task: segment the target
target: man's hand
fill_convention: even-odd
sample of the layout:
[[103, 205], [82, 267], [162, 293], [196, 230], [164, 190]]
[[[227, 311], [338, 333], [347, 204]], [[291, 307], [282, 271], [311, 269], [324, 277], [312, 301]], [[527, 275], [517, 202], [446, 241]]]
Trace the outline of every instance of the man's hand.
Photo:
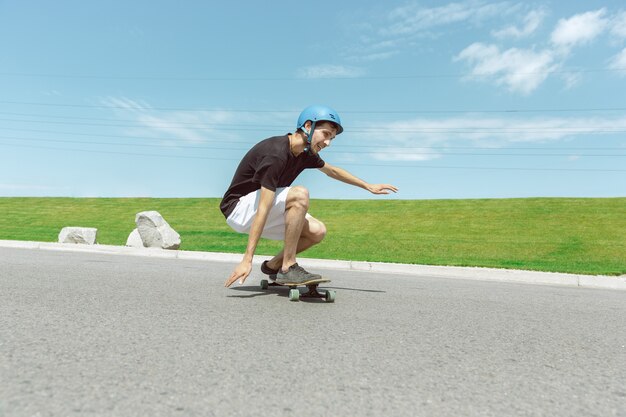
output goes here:
[[226, 281], [224, 285], [226, 287], [230, 287], [235, 281], [239, 280], [239, 285], [243, 284], [246, 279], [249, 275], [252, 269], [252, 262], [244, 259], [240, 263], [234, 270], [230, 276]]
[[389, 194], [389, 191], [394, 192], [394, 193], [398, 191], [398, 188], [392, 185], [388, 184], [368, 184], [367, 189], [369, 191], [374, 194]]

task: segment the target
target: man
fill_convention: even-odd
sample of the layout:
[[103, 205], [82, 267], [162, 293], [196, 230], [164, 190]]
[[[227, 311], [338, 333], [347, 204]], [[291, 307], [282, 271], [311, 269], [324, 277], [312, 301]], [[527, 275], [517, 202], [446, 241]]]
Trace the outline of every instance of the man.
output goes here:
[[253, 257], [260, 237], [284, 241], [284, 249], [269, 261], [262, 262], [261, 270], [279, 283], [298, 283], [321, 277], [305, 270], [297, 264], [295, 255], [322, 241], [326, 233], [325, 225], [307, 213], [309, 205], [309, 191], [301, 186], [289, 187], [304, 169], [317, 168], [331, 178], [366, 189], [374, 194], [388, 194], [399, 190], [390, 184], [369, 184], [344, 170], [324, 162], [319, 155], [343, 129], [339, 115], [330, 107], [314, 105], [303, 110], [298, 119], [296, 133], [264, 139], [256, 145], [244, 156], [222, 201], [220, 207], [229, 224], [236, 232], [249, 234], [247, 249], [242, 260], [224, 284], [228, 287], [238, 280], [241, 285], [251, 272]]

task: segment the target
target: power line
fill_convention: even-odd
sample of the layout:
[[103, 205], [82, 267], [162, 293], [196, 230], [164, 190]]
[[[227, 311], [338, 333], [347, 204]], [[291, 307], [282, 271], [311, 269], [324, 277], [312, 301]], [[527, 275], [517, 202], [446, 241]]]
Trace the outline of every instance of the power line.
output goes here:
[[[174, 76], [152, 75], [110, 75], [88, 74], [63, 74], [41, 73], [11, 72], [0, 72], [1, 76], [36, 78], [90, 79], [132, 80], [139, 81], [296, 81], [303, 82], [308, 81], [331, 80], [393, 80], [416, 79], [443, 79], [473, 77], [484, 77], [495, 76], [489, 72], [481, 72], [446, 74], [402, 74], [374, 75], [334, 76], [313, 77], [301, 76], [266, 77], [251, 76], [247, 77], [217, 76]], [[512, 75], [531, 75], [566, 74], [620, 72], [626, 70], [626, 68], [600, 68], [578, 69], [577, 68], [543, 71], [517, 72], [508, 73]]]
[[[431, 146], [427, 145], [419, 146], [401, 146], [369, 145], [359, 144], [358, 149], [365, 148], [383, 149], [390, 148], [394, 149], [419, 150], [423, 149], [456, 150], [466, 149], [473, 150], [498, 150], [502, 149], [527, 151], [532, 150], [549, 150], [552, 148], [540, 147], [501, 147], [501, 148], [478, 146]], [[93, 133], [65, 132], [35, 129], [19, 129], [0, 127], [0, 131], [25, 132], [75, 136], [97, 137], [101, 137], [136, 140], [163, 141], [171, 141], [173, 138], [134, 135], [127, 136]], [[611, 150], [624, 151], [626, 148], [622, 147], [559, 147], [554, 150], [563, 151], [568, 150], [576, 152], [579, 151], [604, 151]], [[230, 140], [211, 140], [210, 143], [235, 143], [248, 145], [247, 149], [257, 143], [256, 141], [248, 141]], [[355, 149], [355, 145], [342, 145], [340, 143], [333, 143], [332, 148], [346, 148]], [[87, 142], [75, 142], [78, 143], [89, 143]], [[27, 140], [29, 138], [19, 138]]]
[[[460, 131], [465, 134], [467, 130], [506, 131], [530, 131], [553, 132], [571, 132], [578, 133], [581, 129], [585, 134], [585, 131], [620, 132], [626, 132], [626, 129], [619, 128], [615, 128], [611, 126], [595, 126], [541, 127], [523, 126], [503, 127], [469, 126], [445, 127], [430, 127], [407, 129], [390, 127], [386, 128], [351, 128], [350, 132], [388, 132], [390, 131], [404, 133], [435, 132], [441, 131], [446, 132], [453, 132]], [[260, 128], [285, 129], [285, 125], [274, 125], [242, 123], [209, 123], [177, 121], [170, 121], [164, 120], [163, 123], [171, 123], [171, 125], [166, 124], [158, 127], [171, 127], [188, 126], [200, 128], [215, 128], [228, 127], [251, 128], [246, 130], [256, 130]], [[121, 122], [141, 123], [140, 121], [129, 119], [90, 117], [65, 116], [41, 114], [4, 112], [0, 112], [0, 115], [5, 115], [25, 117], [38, 117], [58, 119]], [[41, 123], [47, 123], [47, 120], [17, 119], [0, 119], [3, 121], [21, 121]], [[112, 124], [109, 126], [119, 126], [128, 127], [128, 125], [118, 125]], [[61, 123], [51, 121], [49, 123]]]
[[[423, 110], [341, 110], [341, 113], [352, 114], [432, 114], [455, 113], [504, 113], [569, 112], [591, 112], [626, 111], [626, 107], [609, 107], [601, 108], [588, 107], [586, 108], [565, 108], [513, 109], [459, 109], [455, 110], [449, 109]], [[152, 110], [177, 111], [200, 112], [220, 112], [243, 113], [278, 113], [299, 114], [302, 109], [273, 109], [269, 110], [249, 109], [228, 109], [224, 108], [216, 109], [205, 108], [197, 109], [174, 107], [129, 108], [129, 106], [109, 105], [77, 104], [28, 102], [0, 100], [1, 104], [24, 105], [59, 107], [88, 108], [121, 109], [126, 110], [141, 110], [145, 111]]]
[[[59, 119], [80, 120], [110, 121], [117, 122], [136, 122], [136, 120], [128, 119], [111, 118], [91, 117], [64, 116], [44, 114], [20, 113], [4, 112], [0, 112], [1, 115], [28, 117], [39, 117]], [[284, 129], [285, 125], [266, 125], [234, 123], [211, 123], [210, 126], [219, 126], [217, 127], [225, 126], [262, 127], [278, 129]], [[191, 122], [177, 121], [172, 123], [183, 125], [198, 125], [198, 122]], [[29, 121], [28, 119], [23, 121]]]
[[[112, 135], [108, 134], [92, 133], [66, 132], [62, 132], [46, 130], [34, 129], [19, 129], [0, 127], [0, 130], [6, 130], [16, 132], [28, 132], [37, 133], [52, 134], [65, 135], [76, 136], [99, 137], [117, 138], [126, 139], [131, 139], [133, 140], [138, 139], [143, 140], [164, 141], [168, 141], [173, 139], [171, 137], [167, 138], [160, 137], [146, 136], [135, 135], [129, 136]], [[228, 140], [228, 143], [239, 143], [243, 144], [252, 145], [254, 142], [248, 141]]]
[[[364, 128], [350, 129], [350, 132], [357, 133], [385, 133], [389, 134], [394, 133], [526, 133], [530, 132], [539, 133], [584, 133], [591, 134], [614, 133], [625, 133], [626, 129], [602, 129], [589, 127], [573, 128], [546, 128], [524, 127], [504, 128], [496, 127], [439, 128], [432, 128], [401, 129], [387, 128]], [[46, 120], [6, 119], [0, 118], [0, 121], [17, 122], [23, 122], [43, 124], [53, 124], [79, 126], [120, 127], [149, 128], [160, 128], [164, 129], [185, 127], [186, 129], [199, 130], [238, 131], [276, 131], [276, 128], [260, 125], [252, 127], [221, 127], [223, 124], [193, 124], [186, 122], [182, 125], [177, 122], [173, 122], [157, 123], [149, 125], [137, 123], [129, 124], [95, 123], [58, 121]], [[225, 126], [251, 126], [249, 125], [243, 125], [231, 124]]]
[[[545, 171], [550, 172], [591, 172], [598, 173], [621, 172], [626, 172], [626, 170], [620, 169], [592, 169], [558, 168], [533, 168], [511, 167], [482, 167], [460, 166], [441, 166], [423, 165], [383, 164], [376, 164], [342, 163], [341, 166], [356, 166], [375, 167], [398, 168], [427, 169], [469, 170], [492, 171], [520, 171], [541, 172]], [[213, 157], [193, 156], [162, 155], [158, 154], [135, 153], [125, 152], [93, 150], [66, 148], [59, 148], [39, 146], [23, 145], [6, 145], [4, 146], [12, 147], [71, 152], [80, 152], [100, 154], [152, 157], [178, 159], [213, 160], [226, 161], [241, 161], [238, 159]]]
[[186, 159], [214, 160], [227, 161], [240, 161], [238, 159], [215, 157], [186, 156], [152, 154], [111, 151], [95, 150], [79, 149], [69, 148], [59, 148], [42, 146], [22, 145], [9, 144], [4, 146], [15, 147], [48, 150], [59, 151], [82, 152], [100, 154], [122, 155], [133, 156], [158, 157], [161, 158]]
[[[448, 148], [442, 147], [437, 148], [431, 147], [430, 150], [439, 149], [443, 152], [425, 152], [421, 150], [426, 148], [420, 148], [410, 153], [418, 155], [447, 156], [501, 156], [524, 157], [568, 157], [572, 156], [597, 157], [626, 157], [626, 154], [592, 154], [570, 153], [533, 153], [529, 154], [523, 153], [487, 153], [465, 152], [449, 152]], [[144, 147], [147, 145], [137, 143], [78, 141], [54, 139], [47, 139], [16, 137], [4, 137], [0, 136], [0, 140], [15, 140], [35, 142], [54, 143], [65, 143], [87, 145], [112, 146], [139, 147]], [[150, 146], [162, 148], [205, 150], [228, 150], [244, 152], [249, 150], [249, 147], [238, 147], [238, 148], [218, 146], [197, 146], [182, 144], [150, 144]], [[406, 155], [408, 152], [392, 151], [388, 151], [379, 148], [369, 151], [357, 150], [353, 149], [345, 151], [329, 149], [328, 152], [335, 154], [364, 154], [375, 155], [379, 154], [398, 155]], [[620, 149], [625, 152], [626, 149], [615, 148], [610, 149]], [[489, 149], [495, 151], [499, 149]], [[466, 148], [469, 149], [477, 149], [475, 148]]]

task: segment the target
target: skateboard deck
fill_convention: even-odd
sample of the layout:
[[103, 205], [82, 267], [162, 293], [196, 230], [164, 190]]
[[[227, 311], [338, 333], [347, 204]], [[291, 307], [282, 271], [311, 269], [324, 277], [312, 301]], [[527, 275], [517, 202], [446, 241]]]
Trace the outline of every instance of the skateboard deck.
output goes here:
[[281, 283], [273, 282], [272, 284], [276, 285], [277, 286], [292, 286], [296, 287], [299, 286], [318, 285], [322, 283], [330, 282], [330, 280], [321, 278], [322, 279], [309, 280], [309, 281], [294, 283]]
[[[265, 279], [261, 280], [261, 289], [266, 290], [269, 286], [289, 287], [289, 301], [299, 301], [300, 298], [317, 298], [324, 299], [328, 302], [334, 302], [336, 294], [335, 291], [327, 290], [321, 293], [317, 291], [318, 284], [330, 282], [331, 280], [322, 278], [298, 283], [282, 283], [270, 282]], [[306, 286], [309, 291], [301, 294], [298, 288], [300, 286]]]

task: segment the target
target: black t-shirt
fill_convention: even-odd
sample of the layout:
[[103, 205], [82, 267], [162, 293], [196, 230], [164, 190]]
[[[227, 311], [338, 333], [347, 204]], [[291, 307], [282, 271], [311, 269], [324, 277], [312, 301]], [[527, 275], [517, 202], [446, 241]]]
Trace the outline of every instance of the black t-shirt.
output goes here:
[[290, 186], [295, 179], [306, 168], [322, 168], [326, 163], [317, 155], [310, 155], [302, 152], [297, 158], [290, 151], [289, 136], [287, 135], [268, 138], [255, 145], [244, 157], [237, 168], [230, 186], [223, 197], [220, 208], [225, 217], [228, 218], [234, 209], [240, 197], [244, 196], [263, 187], [275, 192], [277, 188]]

